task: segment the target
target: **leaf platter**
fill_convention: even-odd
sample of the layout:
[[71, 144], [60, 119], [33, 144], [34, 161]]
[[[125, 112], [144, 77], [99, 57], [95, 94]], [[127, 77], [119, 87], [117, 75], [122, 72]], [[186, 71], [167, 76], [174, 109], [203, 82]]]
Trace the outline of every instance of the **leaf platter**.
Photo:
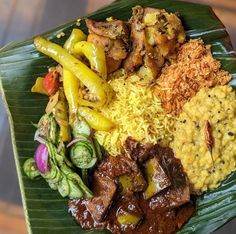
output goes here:
[[[20, 42], [12, 42], [4, 47], [0, 51], [0, 85], [1, 91], [9, 117], [14, 153], [17, 170], [28, 229], [29, 233], [39, 234], [43, 233], [58, 234], [89, 233], [108, 233], [104, 231], [93, 231], [87, 232], [83, 230], [75, 223], [70, 215], [67, 211], [67, 200], [60, 197], [57, 192], [51, 190], [43, 180], [37, 180], [33, 181], [29, 179], [24, 175], [22, 167], [25, 160], [33, 155], [37, 143], [33, 142], [35, 130], [31, 123], [37, 122], [44, 111], [47, 101], [47, 97], [31, 93], [30, 90], [37, 77], [42, 76], [47, 72], [47, 68], [55, 63], [49, 58], [36, 51], [33, 44], [33, 38]], [[108, 17], [113, 16], [116, 18], [126, 20], [131, 16], [131, 8], [136, 5], [140, 5], [146, 7], [163, 8], [171, 12], [178, 12], [185, 28], [187, 34], [189, 38], [196, 38], [201, 37], [205, 43], [211, 44], [214, 57], [221, 61], [223, 69], [227, 70], [232, 74], [233, 78], [229, 85], [236, 86], [236, 56], [232, 48], [232, 44], [224, 26], [215, 15], [211, 8], [207, 6], [179, 1], [171, 0], [118, 0], [104, 8], [82, 18], [89, 17], [98, 21], [104, 20]], [[180, 234], [189, 233], [210, 233], [226, 223], [236, 216], [236, 171], [227, 178], [219, 188], [198, 198], [196, 202], [197, 206], [197, 211], [195, 215], [179, 232]], [[45, 37], [53, 41], [62, 45], [74, 27], [76, 27], [76, 20], [73, 21], [42, 34]], [[67, 35], [59, 39], [55, 36], [62, 31]], [[86, 32], [86, 27], [82, 19], [80, 28]]]

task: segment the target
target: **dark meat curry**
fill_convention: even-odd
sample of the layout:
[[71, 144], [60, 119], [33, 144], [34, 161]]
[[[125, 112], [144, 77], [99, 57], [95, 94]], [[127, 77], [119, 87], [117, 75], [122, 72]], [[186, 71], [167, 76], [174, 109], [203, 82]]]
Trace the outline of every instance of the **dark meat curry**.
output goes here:
[[98, 229], [107, 229], [116, 234], [121, 233], [164, 233], [166, 234], [176, 232], [193, 214], [195, 209], [190, 199], [189, 187], [187, 177], [179, 160], [175, 158], [170, 148], [163, 148], [158, 145], [144, 145], [128, 137], [125, 144], [125, 148], [126, 154], [115, 157], [107, 156], [94, 172], [92, 188], [95, 196], [91, 199], [74, 199], [69, 201], [69, 210], [75, 219], [82, 228], [87, 230]]

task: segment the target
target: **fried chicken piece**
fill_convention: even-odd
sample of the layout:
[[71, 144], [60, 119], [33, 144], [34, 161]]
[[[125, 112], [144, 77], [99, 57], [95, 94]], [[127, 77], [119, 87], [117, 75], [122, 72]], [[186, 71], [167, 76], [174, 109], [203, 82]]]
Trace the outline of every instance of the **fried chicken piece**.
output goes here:
[[139, 67], [143, 65], [148, 68], [151, 72], [154, 79], [158, 76], [166, 60], [171, 60], [175, 57], [177, 48], [184, 42], [185, 38], [184, 30], [180, 20], [176, 15], [172, 13], [168, 13], [164, 10], [157, 9], [151, 8], [143, 8], [139, 6], [133, 7], [133, 15], [130, 21], [131, 31], [132, 51], [124, 62], [124, 68], [128, 73], [132, 73], [138, 69]]
[[95, 34], [89, 34], [87, 40], [88, 41], [93, 43], [103, 48], [105, 52], [107, 57], [113, 58], [115, 60], [120, 60], [125, 58], [127, 54], [126, 49], [123, 42], [120, 39], [114, 40], [107, 37], [102, 36]]
[[146, 67], [150, 69], [153, 78], [156, 78], [160, 72], [162, 67], [163, 67], [165, 60], [165, 58], [161, 55], [159, 50], [155, 47], [150, 46], [147, 42], [145, 45], [146, 49], [146, 53], [144, 57], [144, 63]]
[[145, 53], [145, 32], [142, 24], [143, 12], [144, 12], [143, 8], [139, 7], [135, 7], [134, 9], [133, 7], [133, 15], [130, 20], [131, 32], [130, 39], [131, 37], [132, 46], [132, 50], [131, 52], [126, 59], [123, 64], [124, 68], [128, 73], [132, 73], [138, 69], [143, 63], [143, 57]]
[[87, 40], [97, 45], [98, 45], [104, 49], [106, 55], [106, 59], [108, 74], [113, 72], [119, 68], [123, 59], [125, 59], [128, 53], [129, 49], [129, 30], [127, 25], [123, 21], [119, 20], [114, 20], [107, 22], [97, 22], [86, 18], [86, 23], [90, 33]]
[[184, 42], [185, 36], [184, 29], [180, 20], [177, 15], [172, 13], [167, 13], [164, 9], [145, 8], [144, 10], [143, 23], [145, 24], [145, 28], [147, 39], [149, 44], [153, 46], [157, 46], [161, 56], [166, 57], [176, 53], [176, 49]]
[[129, 37], [129, 31], [128, 27], [124, 21], [119, 20], [115, 20], [104, 22], [97, 22], [93, 20], [89, 19], [86, 19], [86, 24], [89, 30], [89, 33], [93, 33], [98, 35], [101, 36], [107, 37], [111, 39], [121, 39], [125, 42], [128, 43]]
[[108, 74], [112, 73], [120, 68], [122, 61], [121, 59], [117, 60], [116, 60], [111, 57], [107, 57], [106, 60], [107, 70]]

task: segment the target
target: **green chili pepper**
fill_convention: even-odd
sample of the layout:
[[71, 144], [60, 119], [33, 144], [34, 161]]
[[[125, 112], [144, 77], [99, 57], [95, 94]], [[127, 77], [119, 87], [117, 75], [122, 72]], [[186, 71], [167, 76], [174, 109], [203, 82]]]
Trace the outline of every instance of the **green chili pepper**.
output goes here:
[[88, 123], [90, 127], [96, 130], [101, 131], [108, 131], [115, 127], [114, 123], [104, 116], [99, 112], [95, 111], [95, 110], [84, 106], [80, 106], [78, 109], [78, 111], [79, 115], [83, 117]]
[[59, 89], [59, 97], [58, 101], [56, 105], [53, 109], [53, 113], [56, 120], [60, 128], [60, 139], [64, 142], [69, 142], [71, 139], [71, 135], [69, 123], [68, 117], [67, 112], [68, 114], [66, 101], [64, 93], [62, 89]]
[[28, 159], [24, 162], [23, 169], [26, 175], [31, 179], [33, 179], [39, 176], [40, 176], [40, 172], [36, 169], [35, 162], [34, 158], [30, 158]]
[[[63, 86], [66, 98], [67, 98], [68, 103], [70, 111], [70, 121], [73, 122], [76, 115], [76, 114], [79, 104], [78, 100], [80, 100], [80, 96], [78, 91], [80, 86], [81, 86], [81, 82], [76, 78], [76, 76], [64, 67], [63, 70]], [[71, 34], [70, 36], [67, 40], [64, 45], [64, 47], [70, 54], [71, 50], [78, 41], [81, 41], [86, 40], [86, 36], [82, 31], [78, 29], [74, 29]]]
[[85, 41], [79, 41], [81, 42], [77, 42], [72, 48], [71, 52], [76, 56], [80, 56], [84, 55], [89, 61], [91, 69], [98, 73], [98, 75], [104, 79], [105, 81], [107, 78], [107, 73], [106, 60], [105, 53], [103, 48], [91, 42]]
[[101, 78], [94, 72], [90, 69], [83, 63], [70, 54], [65, 49], [60, 46], [45, 39], [43, 37], [37, 36], [34, 40], [34, 44], [37, 50], [52, 58], [74, 74], [97, 98], [97, 101], [92, 104], [98, 108], [107, 104], [107, 101], [113, 96], [114, 92], [109, 84]]
[[67, 51], [71, 53], [71, 51], [74, 47], [75, 44], [80, 41], [86, 41], [87, 37], [86, 34], [84, 34], [82, 30], [78, 29], [73, 29], [71, 33], [69, 38], [67, 40], [64, 45], [64, 47]]

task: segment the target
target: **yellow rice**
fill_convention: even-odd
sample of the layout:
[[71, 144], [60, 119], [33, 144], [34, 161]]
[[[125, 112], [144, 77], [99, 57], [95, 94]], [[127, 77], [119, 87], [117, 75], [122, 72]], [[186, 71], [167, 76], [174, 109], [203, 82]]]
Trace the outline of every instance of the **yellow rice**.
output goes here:
[[116, 155], [122, 153], [122, 147], [124, 142], [128, 136], [145, 143], [159, 143], [162, 145], [167, 145], [172, 139], [172, 131], [174, 120], [170, 115], [166, 115], [162, 109], [160, 99], [154, 95], [152, 91], [148, 86], [142, 78], [142, 80], [137, 76], [132, 76], [127, 79], [123, 76], [110, 80], [110, 83], [116, 93], [114, 100], [106, 107], [104, 107], [101, 111], [105, 116], [113, 121], [117, 126], [109, 132], [99, 131], [95, 132], [95, 136], [101, 145], [112, 155]]

